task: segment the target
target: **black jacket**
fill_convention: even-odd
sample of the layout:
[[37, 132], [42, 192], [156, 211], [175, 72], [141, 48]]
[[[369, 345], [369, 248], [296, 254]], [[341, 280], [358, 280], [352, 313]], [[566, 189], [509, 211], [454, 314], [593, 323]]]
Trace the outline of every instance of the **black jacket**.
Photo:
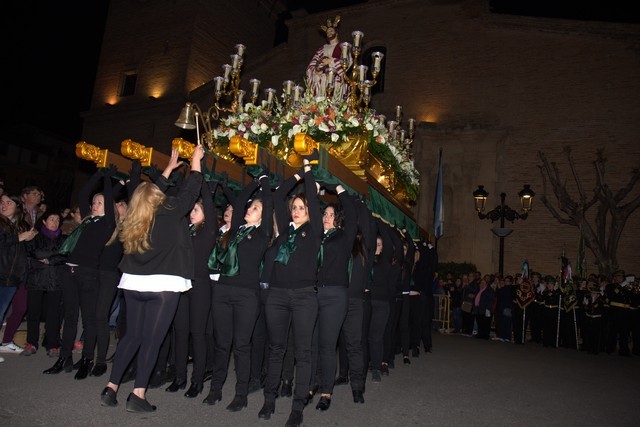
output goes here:
[[[66, 260], [65, 256], [58, 254], [58, 251], [67, 236], [61, 234], [57, 237], [52, 239], [41, 233], [26, 244], [29, 266], [26, 284], [26, 288], [31, 290], [52, 291], [60, 290], [61, 269]], [[41, 262], [41, 260], [46, 259], [48, 263]]]
[[193, 250], [189, 235], [188, 226], [189, 221], [187, 215], [192, 208], [200, 192], [200, 187], [202, 180], [202, 174], [195, 172], [191, 172], [185, 181], [177, 197], [168, 196], [162, 204], [158, 207], [150, 234], [150, 241], [151, 249], [141, 254], [125, 254], [120, 264], [120, 270], [124, 273], [139, 275], [146, 275], [161, 274], [178, 276], [189, 279], [194, 278]]
[[0, 287], [17, 287], [25, 281], [27, 269], [27, 262], [25, 242], [19, 242], [18, 232], [17, 228], [6, 219], [1, 217], [2, 224], [0, 224]]

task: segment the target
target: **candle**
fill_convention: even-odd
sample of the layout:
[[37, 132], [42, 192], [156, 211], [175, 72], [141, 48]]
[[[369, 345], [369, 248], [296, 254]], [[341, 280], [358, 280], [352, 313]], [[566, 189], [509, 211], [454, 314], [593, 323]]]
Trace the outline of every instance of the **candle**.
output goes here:
[[365, 65], [359, 65], [358, 68], [359, 83], [363, 83], [364, 82], [366, 78], [366, 74], [368, 70], [368, 67]]
[[373, 62], [373, 70], [375, 73], [379, 73], [381, 68], [381, 62], [384, 57], [384, 54], [380, 52], [373, 52], [371, 56], [372, 56]]
[[381, 114], [381, 115], [378, 116], [379, 121], [381, 124], [385, 124], [384, 123], [386, 119], [386, 116]]
[[360, 31], [357, 30], [352, 32], [353, 42], [353, 44], [354, 48], [359, 49], [361, 46], [361, 42], [364, 35], [364, 33]]
[[239, 90], [237, 100], [240, 111], [242, 111], [243, 99], [246, 93], [244, 90]]
[[223, 77], [226, 83], [227, 82], [229, 81], [229, 77], [232, 69], [232, 66], [228, 64], [225, 64], [222, 66], [223, 70]]
[[267, 95], [267, 106], [270, 107], [273, 101], [274, 94], [276, 93], [276, 90], [272, 88], [267, 88], [265, 91]]
[[335, 78], [336, 68], [334, 67], [329, 67], [326, 69], [326, 73], [328, 78], [328, 81], [332, 86]]
[[284, 93], [288, 96], [291, 95], [291, 91], [293, 86], [293, 81], [289, 80], [287, 80], [283, 82]]
[[298, 85], [297, 85], [293, 87], [293, 98], [294, 102], [295, 102], [299, 101], [301, 93], [302, 93], [302, 87]]
[[399, 122], [395, 121], [392, 120], [387, 122], [388, 126], [389, 132], [394, 132], [396, 127], [398, 123]]
[[346, 42], [342, 42], [341, 44], [340, 42], [341, 50], [341, 59], [343, 60], [347, 60], [351, 56], [350, 53], [352, 45], [350, 43]]
[[245, 45], [241, 44], [237, 44], [235, 47], [237, 51], [237, 55], [238, 55], [241, 57], [243, 57], [244, 54], [246, 49]]
[[402, 107], [399, 105], [397, 105], [396, 108], [396, 121], [399, 122], [400, 122], [402, 113]]
[[404, 141], [406, 137], [406, 130], [404, 129], [400, 129], [400, 141]]
[[371, 81], [367, 80], [364, 82], [363, 95], [363, 96], [365, 99], [369, 99], [371, 96]]
[[250, 82], [252, 89], [252, 97], [255, 98], [258, 96], [258, 91], [260, 83], [261, 83], [260, 80], [253, 78], [255, 79], [251, 79]]
[[218, 76], [214, 78], [215, 86], [215, 90], [216, 94], [220, 93], [222, 89], [223, 81], [224, 83], [224, 78], [220, 76]]
[[235, 54], [231, 55], [230, 56], [232, 60], [232, 67], [234, 72], [238, 70], [240, 64], [241, 58], [239, 55]]
[[408, 127], [410, 135], [414, 130], [415, 128], [415, 122], [417, 121], [413, 118], [410, 118], [408, 121]]

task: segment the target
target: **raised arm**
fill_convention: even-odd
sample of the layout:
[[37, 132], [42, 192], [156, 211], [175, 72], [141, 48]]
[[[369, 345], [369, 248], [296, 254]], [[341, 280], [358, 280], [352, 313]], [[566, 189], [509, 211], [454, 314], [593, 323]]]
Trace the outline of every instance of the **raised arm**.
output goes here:
[[205, 233], [213, 235], [217, 229], [217, 212], [213, 198], [213, 194], [215, 191], [217, 184], [203, 181], [201, 184], [200, 196], [202, 200], [203, 210], [205, 217], [204, 229]]
[[380, 256], [381, 260], [390, 263], [392, 258], [393, 252], [393, 241], [391, 238], [391, 231], [390, 226], [378, 218], [376, 221], [378, 232], [382, 240], [383, 247]]
[[78, 203], [80, 211], [81, 216], [83, 219], [91, 214], [91, 202], [90, 198], [91, 192], [102, 175], [101, 171], [97, 170], [87, 181], [80, 190], [78, 194]]
[[234, 233], [245, 222], [244, 217], [246, 209], [246, 204], [258, 187], [259, 185], [258, 181], [252, 179], [251, 182], [243, 188], [241, 192], [235, 199], [233, 205], [233, 212], [230, 231], [231, 229]]
[[269, 239], [270, 239], [273, 233], [273, 201], [271, 191], [271, 187], [269, 181], [269, 177], [265, 175], [258, 178], [261, 187], [262, 211], [261, 227], [265, 227], [263, 229]]
[[[182, 216], [187, 215], [193, 207], [199, 194], [203, 177], [202, 178], [200, 161], [204, 156], [204, 151], [201, 145], [195, 147], [191, 160], [191, 172], [183, 184], [177, 196], [177, 205], [176, 214]], [[173, 149], [172, 151], [172, 160], [174, 156], [173, 152], [176, 151], [176, 159], [177, 157], [177, 150]]]
[[358, 218], [353, 198], [349, 194], [340, 184], [336, 188], [337, 193], [344, 212], [344, 231], [348, 241], [352, 246], [356, 235], [358, 226]]
[[277, 188], [273, 195], [273, 201], [278, 229], [280, 234], [285, 233], [288, 228], [290, 214], [287, 205], [286, 198], [289, 193], [298, 183], [301, 178], [298, 174], [295, 174], [285, 180], [281, 186]]
[[321, 210], [318, 195], [318, 187], [317, 189], [315, 178], [311, 170], [308, 160], [304, 158], [304, 169], [305, 173], [304, 180], [305, 194], [307, 199], [309, 219], [312, 228], [316, 236], [322, 236], [324, 232]]

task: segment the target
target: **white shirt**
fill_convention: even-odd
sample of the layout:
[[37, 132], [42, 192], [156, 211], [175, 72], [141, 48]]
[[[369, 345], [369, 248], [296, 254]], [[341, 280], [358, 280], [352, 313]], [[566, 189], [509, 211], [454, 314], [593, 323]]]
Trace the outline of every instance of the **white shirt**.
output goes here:
[[142, 292], [184, 292], [192, 288], [191, 280], [179, 276], [159, 274], [149, 275], [139, 275], [123, 273], [118, 287], [121, 289]]

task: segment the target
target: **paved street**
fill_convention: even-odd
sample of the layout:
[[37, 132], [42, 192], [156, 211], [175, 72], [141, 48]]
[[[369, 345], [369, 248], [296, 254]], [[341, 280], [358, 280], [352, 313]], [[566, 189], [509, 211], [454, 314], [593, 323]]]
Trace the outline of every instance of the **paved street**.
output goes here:
[[[435, 335], [433, 353], [414, 358], [411, 365], [399, 364], [380, 384], [367, 383], [364, 406], [353, 404], [349, 386], [336, 387], [331, 409], [325, 412], [314, 410], [317, 399], [304, 411], [305, 426], [499, 426], [506, 425], [543, 426], [637, 426], [640, 421], [640, 359], [602, 354], [595, 356], [567, 349], [550, 349], [531, 344], [521, 346], [454, 335], [449, 336]], [[124, 384], [118, 397], [120, 402], [117, 408], [100, 407], [99, 394], [107, 381], [107, 376], [76, 381], [71, 374], [43, 375], [42, 371], [55, 363], [42, 350], [35, 355], [27, 357], [4, 353], [5, 362], [0, 364], [0, 426], [86, 426], [90, 425], [223, 426], [283, 426], [290, 412], [291, 398], [278, 398], [275, 415], [268, 421], [259, 420], [257, 414], [263, 402], [262, 393], [250, 394], [248, 407], [237, 414], [224, 410], [233, 397], [234, 375], [232, 370], [225, 388], [222, 402], [212, 407], [201, 404], [204, 395], [192, 400], [184, 397], [183, 392], [172, 394], [160, 389], [149, 390], [147, 398], [158, 407], [157, 412], [147, 415], [126, 413], [124, 403], [133, 383]]]

